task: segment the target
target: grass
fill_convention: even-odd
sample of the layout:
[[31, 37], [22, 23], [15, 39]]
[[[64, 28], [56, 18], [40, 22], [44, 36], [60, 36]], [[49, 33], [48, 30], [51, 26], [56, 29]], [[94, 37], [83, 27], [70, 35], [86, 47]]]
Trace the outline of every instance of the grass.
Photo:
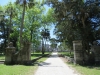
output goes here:
[[[36, 58], [42, 56], [42, 53], [40, 52], [34, 52], [36, 53], [31, 53], [31, 60]], [[45, 54], [43, 55], [50, 54], [52, 53], [50, 52], [45, 52]]]
[[48, 57], [49, 56], [44, 56], [44, 57], [36, 61], [39, 63], [45, 61]]
[[5, 60], [5, 56], [4, 55], [0, 55], [0, 60]]
[[72, 52], [71, 51], [71, 55], [69, 51], [65, 52], [59, 52], [59, 55], [69, 56], [70, 57], [74, 57], [74, 53]]
[[[0, 67], [0, 75], [31, 75], [33, 74], [37, 68], [37, 66], [31, 66], [17, 65], [12, 65], [14, 66], [7, 65], [9, 66], [1, 64]], [[32, 73], [32, 74], [31, 74], [31, 73]]]
[[74, 69], [82, 75], [100, 75], [100, 66], [96, 67], [98, 66], [83, 66], [70, 64], [68, 65], [74, 68]]
[[[45, 61], [45, 60], [49, 57], [45, 56], [44, 57], [40, 59], [35, 62], [34, 63], [34, 64], [30, 66], [20, 65], [8, 65], [0, 64], [0, 75], [34, 75], [34, 73], [37, 69], [38, 67], [38, 63]], [[40, 56], [43, 54], [39, 53], [34, 53], [36, 54], [33, 54], [32, 58], [36, 59], [34, 58]], [[46, 54], [48, 54], [47, 52]], [[1, 57], [0, 56], [0, 58], [1, 58]]]
[[[80, 73], [82, 75], [100, 75], [100, 66], [87, 66], [75, 65], [71, 63], [66, 63], [76, 71]], [[70, 55], [70, 52], [59, 52], [59, 54], [60, 54], [73, 57], [74, 54], [72, 52], [72, 55]]]
[[[41, 52], [34, 52], [36, 53], [31, 53], [31, 60], [36, 58], [43, 55], [42, 54]], [[0, 60], [5, 60], [5, 56], [4, 55], [0, 55]], [[45, 52], [45, 56], [47, 54], [51, 54], [51, 52]]]

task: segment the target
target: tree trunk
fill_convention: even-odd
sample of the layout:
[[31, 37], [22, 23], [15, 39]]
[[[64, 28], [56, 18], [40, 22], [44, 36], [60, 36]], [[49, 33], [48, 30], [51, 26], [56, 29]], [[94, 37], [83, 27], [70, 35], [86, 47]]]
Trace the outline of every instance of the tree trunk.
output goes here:
[[9, 27], [8, 36], [8, 44], [10, 42], [10, 38], [11, 26], [12, 17], [12, 13], [11, 12], [10, 19]]
[[23, 30], [24, 20], [25, 10], [26, 0], [24, 0], [23, 3], [23, 8], [22, 19], [20, 29], [20, 51], [22, 48], [22, 42], [23, 38], [22, 40]]
[[44, 54], [44, 39], [42, 37], [42, 54]]
[[33, 36], [32, 38], [33, 34], [33, 30], [31, 30], [31, 34], [30, 32], [31, 37], [30, 41], [32, 41]]
[[86, 47], [83, 49], [88, 50], [88, 54], [89, 52], [89, 45], [88, 38], [88, 34], [85, 24], [84, 20], [85, 22], [85, 18], [82, 17], [82, 21], [84, 32], [83, 36], [84, 34], [83, 39], [83, 47]]

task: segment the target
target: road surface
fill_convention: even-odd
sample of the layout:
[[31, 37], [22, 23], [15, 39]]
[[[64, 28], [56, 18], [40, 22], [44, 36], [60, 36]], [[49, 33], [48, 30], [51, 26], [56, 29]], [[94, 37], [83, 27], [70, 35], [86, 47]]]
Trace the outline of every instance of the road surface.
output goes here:
[[57, 52], [56, 52], [52, 53], [52, 55], [44, 62], [39, 64], [39, 67], [36, 72], [35, 75], [78, 75], [80, 74], [76, 74], [76, 72], [70, 68], [69, 68], [67, 64], [66, 64], [58, 57]]

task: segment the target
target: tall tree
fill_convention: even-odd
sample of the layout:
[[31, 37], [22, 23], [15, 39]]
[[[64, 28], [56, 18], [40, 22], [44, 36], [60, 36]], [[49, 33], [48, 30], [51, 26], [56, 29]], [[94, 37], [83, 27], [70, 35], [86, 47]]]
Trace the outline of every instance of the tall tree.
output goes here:
[[[51, 24], [55, 22], [55, 19], [53, 17], [54, 12], [52, 11], [55, 10], [51, 8], [46, 12], [45, 16], [43, 13], [41, 20], [42, 28], [41, 26], [42, 31], [41, 36], [42, 34], [42, 54], [46, 53], [45, 52], [45, 50], [43, 49], [46, 49], [46, 44], [47, 40], [51, 39], [50, 38], [50, 35], [49, 28], [51, 25]], [[44, 43], [45, 43], [45, 47], [44, 47]]]
[[31, 7], [31, 5], [34, 5], [33, 0], [16, 0], [16, 4], [19, 4], [23, 6], [22, 17], [22, 19], [20, 29], [20, 46], [22, 50], [22, 45], [23, 39], [22, 34], [23, 36], [23, 31], [24, 21], [25, 11], [25, 7], [26, 9], [27, 4], [31, 4], [28, 6]]
[[10, 34], [12, 30], [12, 25], [13, 27], [12, 22], [12, 18], [16, 16], [17, 14], [15, 10], [15, 9], [14, 5], [10, 2], [6, 7], [5, 13], [7, 14], [5, 15], [9, 17], [9, 22], [8, 29], [9, 27], [8, 34], [8, 44], [10, 41]]
[[[83, 45], [85, 50], [89, 50], [89, 43], [91, 43], [92, 45], [92, 43], [95, 39], [93, 35], [93, 33], [95, 30], [93, 29], [93, 24], [90, 23], [94, 23], [93, 21], [94, 18], [96, 20], [95, 24], [97, 22], [97, 20], [100, 20], [98, 19], [97, 18], [97, 14], [98, 16], [99, 19], [99, 15], [98, 12], [99, 14], [100, 9], [99, 11], [99, 6], [100, 2], [98, 1], [89, 1], [85, 2], [84, 0], [61, 0], [63, 1], [55, 0], [56, 1], [50, 0], [46, 0], [47, 2], [47, 4], [51, 5], [51, 6], [56, 9], [54, 9], [56, 21], [57, 21], [56, 26], [57, 30], [56, 28], [56, 33], [60, 39], [60, 41], [67, 40], [67, 42], [71, 43], [71, 47], [72, 45], [72, 41], [74, 40], [81, 39], [83, 41]], [[95, 10], [97, 10], [96, 12], [92, 12]], [[94, 25], [94, 27], [95, 26], [97, 25]]]

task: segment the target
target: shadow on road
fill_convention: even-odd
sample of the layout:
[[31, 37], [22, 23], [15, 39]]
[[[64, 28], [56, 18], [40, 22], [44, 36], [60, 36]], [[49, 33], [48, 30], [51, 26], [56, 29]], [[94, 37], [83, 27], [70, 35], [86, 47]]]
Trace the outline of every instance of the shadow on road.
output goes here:
[[39, 66], [50, 65], [52, 63], [43, 62], [38, 64]]

